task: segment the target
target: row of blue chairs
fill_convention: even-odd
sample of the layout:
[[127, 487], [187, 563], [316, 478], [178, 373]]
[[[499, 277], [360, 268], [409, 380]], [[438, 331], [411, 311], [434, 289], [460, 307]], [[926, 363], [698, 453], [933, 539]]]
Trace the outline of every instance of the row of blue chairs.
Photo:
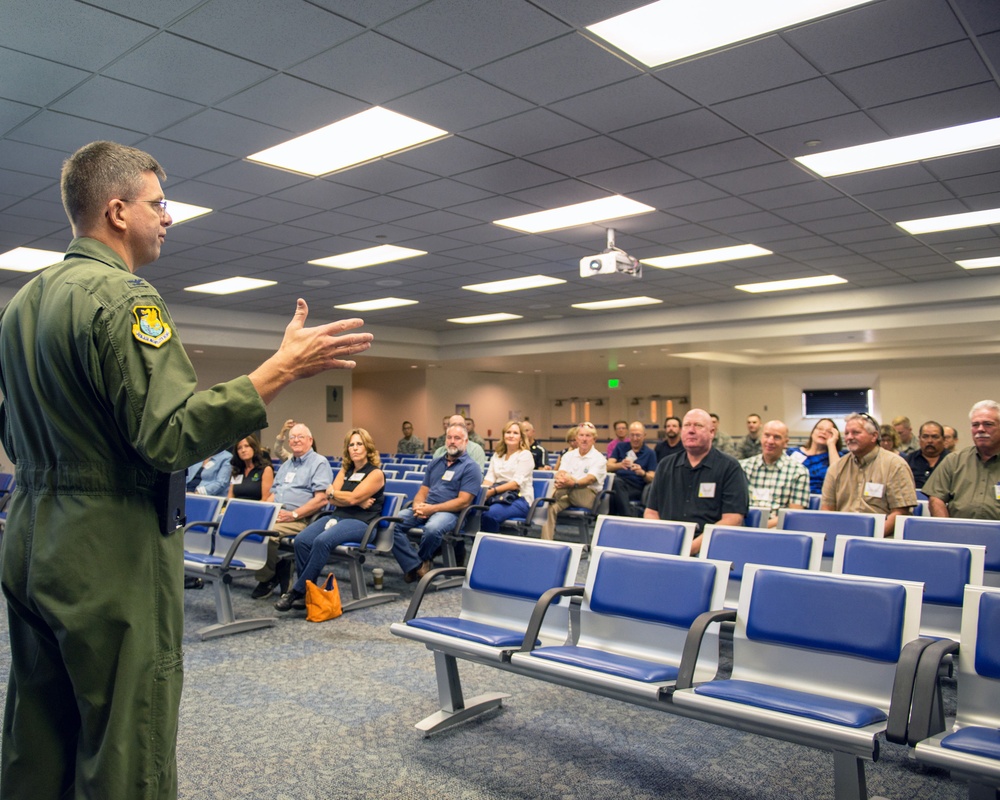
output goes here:
[[[1000, 715], [1000, 590], [987, 587], [965, 587], [959, 656], [960, 709], [954, 732], [944, 732], [943, 717], [935, 702], [940, 662], [958, 645], [921, 636], [922, 611], [939, 600], [934, 585], [870, 575], [835, 574], [745, 562], [736, 608], [726, 608], [726, 593], [735, 561], [703, 556], [697, 559], [602, 546], [599, 529], [620, 527], [608, 517], [599, 523], [585, 585], [575, 585], [582, 545], [479, 534], [464, 578], [461, 611], [457, 617], [420, 617], [420, 604], [434, 573], [424, 576], [402, 622], [391, 625], [393, 634], [425, 644], [435, 655], [441, 709], [416, 725], [427, 733], [438, 732], [502, 704], [503, 694], [487, 693], [465, 701], [456, 659], [474, 662], [667, 712], [825, 750], [834, 754], [836, 797], [867, 798], [864, 762], [878, 760], [880, 736], [899, 744], [916, 744], [916, 756], [996, 788]], [[851, 554], [850, 541], [894, 556], [934, 546], [863, 538], [837, 542], [841, 567], [860, 562], [865, 553]], [[719, 633], [724, 622], [733, 626], [733, 669], [728, 679], [717, 679]], [[745, 530], [745, 534], [793, 543], [801, 534]], [[819, 543], [815, 534], [805, 538], [814, 564]], [[578, 624], [572, 626], [571, 598], [579, 598]], [[705, 535], [724, 541], [718, 527]]]

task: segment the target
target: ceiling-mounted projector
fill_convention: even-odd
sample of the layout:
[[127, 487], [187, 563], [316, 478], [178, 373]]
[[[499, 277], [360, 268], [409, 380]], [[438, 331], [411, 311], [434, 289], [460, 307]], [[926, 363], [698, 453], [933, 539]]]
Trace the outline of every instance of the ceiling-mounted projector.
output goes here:
[[642, 268], [639, 261], [619, 248], [615, 247], [613, 229], [608, 229], [608, 245], [604, 252], [582, 258], [580, 262], [580, 277], [585, 278], [605, 274], [626, 274], [637, 278], [641, 277]]

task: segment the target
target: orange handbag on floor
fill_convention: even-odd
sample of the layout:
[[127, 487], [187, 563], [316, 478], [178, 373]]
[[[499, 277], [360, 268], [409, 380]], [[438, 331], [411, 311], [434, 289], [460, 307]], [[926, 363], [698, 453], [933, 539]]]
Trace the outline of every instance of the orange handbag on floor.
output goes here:
[[342, 604], [339, 589], [334, 574], [329, 574], [323, 586], [318, 586], [311, 581], [306, 580], [306, 598], [307, 620], [313, 622], [320, 622], [336, 618], [342, 615]]

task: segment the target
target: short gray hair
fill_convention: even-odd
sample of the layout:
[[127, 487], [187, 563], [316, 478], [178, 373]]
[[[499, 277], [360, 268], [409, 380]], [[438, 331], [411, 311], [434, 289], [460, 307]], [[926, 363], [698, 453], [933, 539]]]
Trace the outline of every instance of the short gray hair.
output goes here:
[[970, 421], [976, 412], [984, 410], [988, 410], [991, 411], [998, 416], [1000, 416], [1000, 404], [992, 400], [981, 400], [973, 405], [969, 414]]
[[845, 427], [848, 422], [857, 420], [861, 422], [862, 426], [871, 434], [875, 436], [880, 436], [880, 426], [870, 414], [854, 412], [845, 417]]
[[61, 194], [64, 207], [73, 228], [89, 226], [102, 212], [108, 201], [115, 198], [128, 199], [139, 192], [144, 173], [153, 172], [162, 180], [166, 180], [166, 174], [156, 159], [142, 150], [108, 141], [95, 141], [77, 150], [63, 165], [61, 177]]

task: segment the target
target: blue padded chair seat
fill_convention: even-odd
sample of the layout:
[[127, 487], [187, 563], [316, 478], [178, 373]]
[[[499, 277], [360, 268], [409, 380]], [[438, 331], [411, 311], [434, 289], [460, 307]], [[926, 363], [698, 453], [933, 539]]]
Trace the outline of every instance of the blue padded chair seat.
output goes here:
[[940, 743], [941, 747], [979, 756], [1000, 760], [1000, 730], [976, 726], [970, 726], [958, 730], [943, 738]]
[[650, 683], [662, 683], [676, 680], [678, 672], [676, 667], [642, 660], [635, 658], [577, 646], [550, 646], [531, 651], [532, 656], [633, 680]]
[[742, 680], [722, 680], [703, 684], [695, 688], [695, 693], [720, 699], [852, 728], [859, 728], [887, 720], [887, 716], [881, 709], [869, 705], [836, 699], [794, 690], [790, 690]]
[[419, 617], [406, 622], [411, 627], [422, 629], [494, 647], [520, 647], [525, 633], [454, 617]]
[[[220, 556], [207, 555], [203, 554], [194, 554], [185, 552], [184, 559], [190, 562], [199, 563], [211, 566], [218, 566], [222, 564], [224, 558]], [[245, 563], [237, 559], [231, 559], [229, 566], [236, 568], [246, 568]]]

